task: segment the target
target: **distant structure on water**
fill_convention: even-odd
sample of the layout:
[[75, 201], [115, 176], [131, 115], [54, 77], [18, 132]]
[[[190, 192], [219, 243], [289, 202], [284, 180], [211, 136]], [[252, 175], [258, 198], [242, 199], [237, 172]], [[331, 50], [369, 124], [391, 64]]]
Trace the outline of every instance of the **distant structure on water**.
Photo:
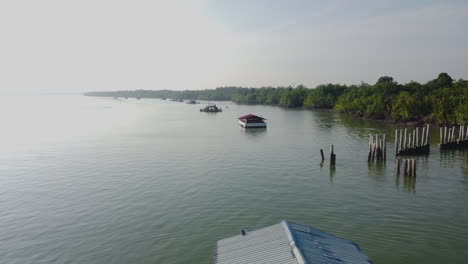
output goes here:
[[217, 107], [215, 104], [208, 104], [208, 105], [201, 109], [200, 108], [200, 112], [222, 112], [222, 108]]
[[265, 118], [261, 117], [251, 114], [237, 118], [239, 119], [239, 123], [242, 127], [247, 128], [266, 128], [266, 123], [264, 122]]
[[292, 264], [312, 264], [316, 263], [333, 264], [372, 264], [372, 262], [357, 244], [324, 232], [318, 230], [308, 226], [282, 221], [281, 223], [250, 232], [242, 230], [240, 235], [224, 239], [218, 241], [215, 249], [214, 264], [242, 264], [246, 263], [253, 264], [269, 264], [273, 263]]
[[189, 100], [185, 103], [190, 104], [198, 104], [200, 103], [195, 100]]

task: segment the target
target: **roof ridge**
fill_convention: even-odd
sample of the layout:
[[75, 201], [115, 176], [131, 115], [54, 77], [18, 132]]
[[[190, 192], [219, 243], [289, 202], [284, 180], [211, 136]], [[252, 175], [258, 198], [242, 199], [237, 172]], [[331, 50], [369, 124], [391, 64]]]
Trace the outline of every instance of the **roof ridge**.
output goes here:
[[307, 262], [305, 259], [301, 250], [296, 244], [297, 241], [296, 240], [293, 234], [290, 229], [289, 223], [285, 220], [284, 219], [281, 223], [286, 234], [287, 235], [290, 246], [295, 256], [298, 263], [301, 264], [307, 264]]

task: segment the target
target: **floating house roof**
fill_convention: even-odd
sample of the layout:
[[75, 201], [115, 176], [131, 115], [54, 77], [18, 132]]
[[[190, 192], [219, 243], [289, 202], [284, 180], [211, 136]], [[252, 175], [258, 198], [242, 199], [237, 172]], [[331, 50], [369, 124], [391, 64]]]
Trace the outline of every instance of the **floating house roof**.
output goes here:
[[250, 114], [237, 118], [241, 120], [246, 119], [258, 119], [265, 120], [265, 118], [251, 114]]
[[243, 263], [256, 264], [313, 264], [317, 263], [326, 264], [368, 264], [373, 263], [357, 244], [313, 228], [308, 226], [282, 221], [281, 223], [257, 230], [217, 241], [214, 262], [216, 264], [239, 264]]

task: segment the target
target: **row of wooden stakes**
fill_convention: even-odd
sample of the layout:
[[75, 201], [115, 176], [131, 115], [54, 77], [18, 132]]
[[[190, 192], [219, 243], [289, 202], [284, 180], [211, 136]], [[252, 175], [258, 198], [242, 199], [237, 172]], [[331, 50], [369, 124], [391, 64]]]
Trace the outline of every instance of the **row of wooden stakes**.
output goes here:
[[458, 133], [456, 133], [456, 128], [454, 127], [450, 128], [446, 127], [440, 127], [440, 141], [439, 148], [443, 149], [452, 148], [457, 148], [465, 146], [468, 146], [468, 126], [465, 128], [464, 126], [460, 126], [458, 129]]
[[370, 134], [369, 137], [369, 146], [368, 161], [376, 161], [374, 160], [381, 161], [385, 161], [386, 159], [386, 136], [387, 135], [383, 134], [382, 139], [379, 139], [379, 135], [377, 133], [374, 137], [374, 135]]
[[429, 137], [429, 125], [422, 128], [422, 134], [419, 133], [419, 128], [417, 127], [412, 131], [408, 132], [406, 128], [405, 129], [395, 130], [395, 153], [398, 157], [398, 155], [409, 155], [424, 154], [428, 154], [430, 150]]

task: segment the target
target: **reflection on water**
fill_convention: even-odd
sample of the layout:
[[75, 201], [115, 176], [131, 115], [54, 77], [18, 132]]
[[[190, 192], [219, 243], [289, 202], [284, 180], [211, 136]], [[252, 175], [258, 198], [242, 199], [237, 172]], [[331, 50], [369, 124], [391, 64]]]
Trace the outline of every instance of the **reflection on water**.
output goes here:
[[375, 180], [383, 180], [385, 175], [386, 169], [386, 162], [384, 161], [379, 161], [375, 162], [369, 162], [367, 163], [368, 167], [368, 173], [369, 177]]
[[404, 183], [404, 189], [410, 193], [416, 193], [416, 177], [402, 176]]

